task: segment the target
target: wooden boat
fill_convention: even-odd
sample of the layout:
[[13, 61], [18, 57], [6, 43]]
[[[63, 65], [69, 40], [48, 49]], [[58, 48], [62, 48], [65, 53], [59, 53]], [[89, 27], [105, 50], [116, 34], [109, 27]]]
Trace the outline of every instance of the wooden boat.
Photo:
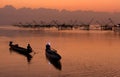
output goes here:
[[46, 46], [46, 51], [45, 49], [46, 53], [46, 56], [50, 59], [55, 60], [53, 61], [58, 61], [62, 58], [61, 57], [57, 52], [55, 49], [51, 49], [50, 44], [51, 43], [47, 43]]
[[55, 60], [53, 61], [58, 61], [62, 58], [61, 57], [55, 50], [50, 50], [46, 49], [46, 56], [50, 59]]
[[27, 59], [27, 60], [29, 64], [32, 58], [32, 55], [30, 53], [33, 51], [26, 48], [20, 47], [16, 44], [14, 46], [11, 40], [9, 44], [10, 48], [9, 47], [11, 53], [12, 51], [16, 52], [21, 55], [25, 56]]
[[31, 54], [32, 50], [26, 48], [20, 47], [16, 44], [14, 46], [12, 42], [9, 43], [10, 49], [11, 50], [13, 50], [18, 52], [24, 55], [29, 55], [30, 52]]

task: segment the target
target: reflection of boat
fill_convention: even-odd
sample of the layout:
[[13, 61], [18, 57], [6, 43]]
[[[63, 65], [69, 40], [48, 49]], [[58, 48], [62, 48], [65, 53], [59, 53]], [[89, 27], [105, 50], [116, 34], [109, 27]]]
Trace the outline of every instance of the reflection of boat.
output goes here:
[[28, 54], [26, 54], [13, 50], [10, 48], [10, 52], [13, 53], [11, 52], [15, 52], [26, 57], [27, 59], [27, 61], [29, 64], [32, 58], [32, 55]]
[[50, 56], [46, 54], [46, 57], [49, 62], [57, 69], [61, 70], [62, 68], [61, 62], [58, 60], [58, 61], [53, 59], [50, 57], [48, 57]]
[[27, 60], [29, 63], [32, 58], [32, 55], [30, 54], [32, 51], [22, 47], [20, 47], [17, 45], [13, 45], [11, 41], [9, 44], [10, 48], [10, 51], [13, 51], [18, 53], [26, 57], [27, 57]]

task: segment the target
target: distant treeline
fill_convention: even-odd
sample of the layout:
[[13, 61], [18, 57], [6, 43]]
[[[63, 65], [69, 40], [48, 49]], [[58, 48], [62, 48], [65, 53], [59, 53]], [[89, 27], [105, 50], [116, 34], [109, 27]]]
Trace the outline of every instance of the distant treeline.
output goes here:
[[36, 9], [26, 8], [21, 8], [17, 9], [14, 7], [10, 5], [8, 5], [2, 8], [0, 8], [0, 25], [12, 25], [17, 24], [21, 22], [23, 24], [32, 24], [34, 22], [38, 24], [42, 23], [43, 20], [45, 23], [46, 24], [50, 23], [53, 19], [54, 20], [60, 21], [56, 23], [64, 24], [62, 23], [67, 24], [72, 24], [76, 21], [77, 21], [76, 24], [89, 24], [92, 18], [93, 20], [94, 18], [94, 21], [90, 23], [93, 24], [99, 24], [95, 21], [99, 21], [99, 23], [104, 25], [105, 24], [109, 23], [109, 20], [107, 19], [111, 18], [115, 24], [116, 24], [120, 23], [120, 13], [115, 13], [117, 12], [113, 13], [103, 12], [85, 11], [78, 10], [74, 11], [62, 10], [52, 9], [40, 8]]

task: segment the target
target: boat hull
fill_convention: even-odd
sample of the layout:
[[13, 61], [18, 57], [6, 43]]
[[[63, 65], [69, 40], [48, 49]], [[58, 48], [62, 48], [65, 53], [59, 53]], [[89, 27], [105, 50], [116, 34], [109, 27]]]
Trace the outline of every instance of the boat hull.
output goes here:
[[26, 55], [30, 55], [28, 54], [32, 51], [30, 51], [25, 48], [14, 45], [11, 45], [10, 48], [10, 50], [13, 50], [20, 53]]
[[58, 53], [51, 50], [46, 50], [46, 54], [45, 52], [47, 58], [51, 60], [58, 61], [62, 58], [61, 57]]

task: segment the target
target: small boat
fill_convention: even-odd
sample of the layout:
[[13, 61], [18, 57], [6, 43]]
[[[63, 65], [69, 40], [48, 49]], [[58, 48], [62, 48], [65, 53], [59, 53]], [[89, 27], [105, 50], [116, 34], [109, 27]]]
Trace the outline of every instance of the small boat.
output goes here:
[[47, 58], [51, 59], [55, 61], [59, 61], [61, 58], [61, 57], [57, 52], [56, 50], [52, 49], [51, 49], [49, 44], [46, 45], [46, 51], [45, 49]]
[[61, 56], [56, 52], [52, 50], [46, 50], [46, 56], [50, 59], [51, 59], [55, 61], [59, 61], [61, 58]]
[[9, 46], [10, 46], [10, 50], [13, 50], [25, 55], [30, 55], [28, 54], [32, 52], [32, 49], [29, 49], [18, 46], [18, 44], [13, 45], [13, 43], [14, 42], [10, 41]]

